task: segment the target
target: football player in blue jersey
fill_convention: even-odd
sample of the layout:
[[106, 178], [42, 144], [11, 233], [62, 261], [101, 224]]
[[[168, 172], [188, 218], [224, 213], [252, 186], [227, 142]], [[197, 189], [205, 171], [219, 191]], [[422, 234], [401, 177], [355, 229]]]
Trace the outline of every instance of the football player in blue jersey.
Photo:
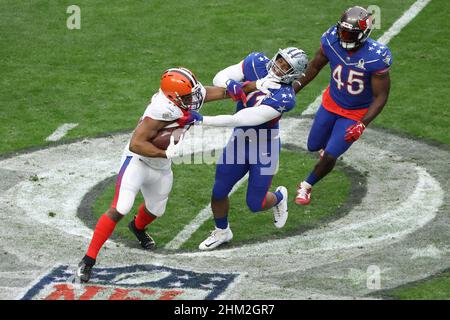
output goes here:
[[[390, 89], [390, 77], [389, 73], [392, 62], [392, 55], [387, 46], [374, 40], [369, 37], [372, 30], [372, 15], [366, 9], [356, 6], [346, 9], [339, 21], [322, 35], [321, 46], [308, 66], [305, 75], [293, 82], [293, 87], [296, 94], [312, 81], [326, 64], [330, 63], [331, 75], [330, 83], [322, 96], [322, 103], [317, 112], [308, 138], [307, 147], [311, 152], [320, 151], [320, 160], [306, 179], [299, 184], [295, 200], [296, 204], [305, 205], [310, 203], [312, 186], [328, 174], [334, 168], [336, 161], [361, 135], [367, 126], [383, 109], [387, 102]], [[267, 77], [258, 81], [266, 86], [272, 86], [273, 78]], [[253, 82], [245, 86], [245, 91], [256, 87], [259, 83]]]
[[[214, 86], [226, 88], [229, 95], [237, 102], [235, 115], [203, 116], [197, 114], [197, 124], [235, 128], [229, 141], [225, 147], [216, 167], [215, 181], [212, 193], [211, 206], [214, 216], [216, 228], [207, 239], [199, 245], [199, 250], [210, 250], [232, 239], [233, 235], [228, 223], [229, 203], [228, 196], [235, 184], [248, 173], [248, 185], [246, 197], [247, 206], [253, 212], [259, 212], [273, 208], [275, 227], [282, 228], [285, 224], [288, 216], [287, 203], [288, 192], [284, 186], [280, 186], [273, 192], [269, 192], [272, 180], [278, 166], [280, 148], [279, 129], [279, 120], [284, 113], [293, 109], [296, 102], [295, 93], [292, 86], [293, 81], [301, 77], [306, 69], [308, 61], [307, 56], [304, 51], [293, 47], [279, 50], [271, 60], [262, 53], [256, 52], [249, 54], [244, 60], [221, 71], [213, 79]], [[243, 89], [249, 81], [256, 81], [257, 90], [246, 95]]]
[[295, 201], [298, 205], [306, 205], [310, 203], [312, 186], [324, 177], [334, 168], [336, 161], [361, 135], [366, 127], [382, 110], [387, 102], [390, 88], [390, 77], [389, 72], [392, 61], [392, 55], [387, 46], [369, 38], [372, 28], [372, 16], [367, 10], [358, 6], [347, 9], [337, 24], [324, 33], [321, 39], [321, 46], [314, 58], [309, 65], [304, 76], [294, 83], [294, 88], [297, 93], [314, 79], [323, 67], [329, 62], [331, 70], [331, 80], [322, 97], [322, 103], [317, 112], [308, 138], [307, 147], [310, 152], [319, 151], [321, 156], [319, 161], [306, 179], [299, 184]]

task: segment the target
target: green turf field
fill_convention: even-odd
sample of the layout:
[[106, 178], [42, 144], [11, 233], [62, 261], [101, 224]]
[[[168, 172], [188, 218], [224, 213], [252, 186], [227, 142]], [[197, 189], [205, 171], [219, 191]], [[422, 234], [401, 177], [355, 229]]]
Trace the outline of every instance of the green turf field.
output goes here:
[[[204, 84], [209, 84], [217, 71], [241, 60], [251, 51], [263, 51], [270, 57], [280, 47], [297, 46], [305, 50], [311, 58], [318, 48], [321, 34], [335, 23], [344, 8], [354, 5], [354, 1], [297, 0], [247, 2], [234, 0], [202, 1], [187, 0], [169, 3], [165, 1], [76, 1], [81, 8], [81, 30], [67, 30], [66, 25], [68, 1], [24, 1], [2, 0], [0, 4], [0, 133], [0, 154], [30, 147], [46, 145], [45, 138], [63, 123], [79, 123], [64, 139], [95, 136], [107, 132], [132, 130], [150, 98], [158, 87], [161, 73], [167, 68], [181, 65], [192, 69]], [[447, 95], [450, 74], [443, 71], [447, 64], [446, 53], [450, 48], [447, 16], [440, 13], [450, 11], [450, 1], [433, 1], [389, 43], [393, 58], [391, 95], [385, 110], [373, 124], [418, 138], [424, 138], [450, 145], [450, 114]], [[230, 220], [235, 236], [233, 245], [285, 236], [315, 226], [326, 217], [332, 216], [347, 198], [351, 180], [338, 170], [322, 181], [314, 194], [315, 202], [306, 208], [296, 206], [290, 201], [290, 217], [284, 230], [278, 230], [273, 227], [271, 212], [253, 214], [244, 206], [246, 184], [232, 196]], [[214, 176], [214, 167], [210, 165], [174, 165], [175, 182], [166, 215], [154, 223], [151, 228], [160, 248], [169, 241], [208, 203]], [[290, 185], [291, 199], [298, 180], [309, 172], [316, 160], [311, 156], [283, 151], [280, 171], [272, 185]], [[402, 299], [450, 297], [449, 279], [443, 276], [412, 287], [398, 289], [392, 296]], [[386, 1], [363, 1], [358, 5], [378, 4], [382, 11], [382, 29], [373, 31], [372, 36], [376, 40], [415, 0]], [[330, 77], [328, 67], [298, 96], [297, 108], [285, 116], [299, 115], [325, 87]], [[214, 226], [210, 219], [182, 247], [186, 250], [194, 250]], [[209, 115], [234, 112], [233, 104], [227, 100], [206, 105], [203, 112]], [[105, 211], [112, 199], [113, 185], [96, 201], [94, 211], [97, 216]], [[115, 232], [122, 237], [130, 237], [124, 220]], [[197, 180], [189, 179], [195, 173], [202, 178]], [[431, 20], [434, 27], [428, 27]]]
[[413, 300], [450, 300], [450, 272], [448, 270], [437, 276], [434, 276], [429, 279], [423, 280], [416, 283], [406, 285], [402, 287], [388, 291], [384, 294], [388, 297], [396, 299]]
[[[191, 68], [206, 85], [218, 70], [242, 59], [251, 51], [264, 51], [270, 56], [280, 47], [290, 45], [300, 46], [312, 56], [318, 47], [321, 34], [338, 19], [341, 11], [354, 2], [304, 1], [299, 6], [298, 1], [283, 1], [290, 10], [280, 10], [280, 3], [264, 1], [264, 5], [238, 1], [217, 1], [199, 2], [191, 0], [170, 4], [170, 11], [165, 1], [139, 1], [123, 3], [118, 1], [81, 1], [77, 3], [81, 8], [81, 30], [66, 29], [66, 2], [25, 1], [21, 2], [6, 0], [1, 2], [0, 39], [1, 74], [0, 79], [0, 122], [8, 124], [0, 127], [1, 140], [0, 153], [32, 146], [45, 144], [45, 140], [61, 123], [79, 123], [78, 127], [68, 133], [67, 138], [95, 135], [104, 132], [133, 128], [152, 94], [157, 88], [161, 72], [168, 67], [182, 65]], [[436, 43], [448, 43], [448, 39], [436, 30], [417, 40], [420, 31], [408, 38], [406, 31], [393, 41], [391, 47], [394, 58], [392, 95], [386, 112], [377, 123], [409, 133], [450, 143], [449, 136], [440, 132], [449, 127], [450, 117], [438, 117], [447, 112], [445, 94], [434, 94], [436, 86], [443, 92], [448, 75], [430, 71], [430, 66], [438, 70], [445, 62], [444, 48], [437, 50]], [[360, 5], [377, 4], [382, 8], [382, 29], [374, 31], [372, 36], [377, 39], [413, 1], [397, 1], [394, 7], [390, 1], [361, 1]], [[293, 114], [299, 114], [324, 88], [329, 78], [328, 68], [300, 95], [298, 104]], [[221, 101], [204, 108], [207, 115], [232, 112], [232, 105]], [[449, 4], [431, 4], [418, 19], [425, 19]], [[414, 22], [404, 30], [416, 31], [422, 24]], [[423, 89], [418, 91], [420, 83], [432, 84]], [[416, 81], [417, 76], [425, 80]]]

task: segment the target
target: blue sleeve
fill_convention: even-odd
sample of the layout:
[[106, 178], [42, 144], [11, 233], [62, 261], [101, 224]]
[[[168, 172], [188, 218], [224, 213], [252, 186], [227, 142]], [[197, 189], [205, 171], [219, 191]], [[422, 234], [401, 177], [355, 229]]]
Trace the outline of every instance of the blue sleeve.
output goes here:
[[264, 53], [258, 52], [252, 52], [244, 59], [243, 64], [243, 72], [245, 81], [255, 81], [259, 79], [263, 78], [267, 75], [267, 71], [266, 66], [270, 60], [266, 57]]
[[294, 108], [296, 103], [296, 96], [294, 91], [291, 86], [286, 85], [277, 90], [271, 90], [273, 94], [269, 97], [266, 97], [261, 103], [261, 105], [267, 105], [272, 107], [279, 112], [283, 113], [288, 112]]
[[376, 52], [379, 56], [380, 57], [378, 61], [371, 66], [371, 70], [370, 71], [374, 73], [379, 73], [377, 72], [383, 73], [389, 71], [393, 61], [391, 52], [390, 52], [389, 48], [385, 47], [384, 46], [384, 50], [378, 49], [379, 51]]

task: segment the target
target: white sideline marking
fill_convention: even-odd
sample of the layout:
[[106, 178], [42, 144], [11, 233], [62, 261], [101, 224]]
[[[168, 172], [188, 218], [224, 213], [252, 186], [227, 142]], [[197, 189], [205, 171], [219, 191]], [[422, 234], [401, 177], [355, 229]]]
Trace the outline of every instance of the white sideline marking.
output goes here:
[[[170, 242], [165, 245], [165, 249], [175, 250], [180, 248], [198, 229], [205, 221], [212, 217], [211, 202], [205, 208], [201, 210], [197, 216], [192, 220], [190, 224], [186, 225]], [[248, 178], [248, 173], [243, 178], [236, 183], [232, 189], [229, 195], [231, 196]]]
[[64, 137], [68, 132], [78, 126], [78, 123], [65, 123], [57, 128], [52, 134], [45, 139], [47, 141], [57, 141]]
[[400, 33], [400, 31], [416, 17], [428, 4], [432, 0], [418, 0], [406, 11], [405, 11], [403, 15], [398, 19], [396, 21], [377, 41], [383, 44], [388, 44], [391, 39], [395, 36]]
[[[415, 18], [426, 6], [432, 0], [417, 0], [409, 9], [405, 11], [401, 17], [394, 22], [394, 23], [377, 41], [385, 45], [389, 43], [392, 38], [399, 34], [401, 30]], [[302, 113], [302, 115], [310, 115], [315, 113], [319, 107], [321, 103], [323, 91]]]

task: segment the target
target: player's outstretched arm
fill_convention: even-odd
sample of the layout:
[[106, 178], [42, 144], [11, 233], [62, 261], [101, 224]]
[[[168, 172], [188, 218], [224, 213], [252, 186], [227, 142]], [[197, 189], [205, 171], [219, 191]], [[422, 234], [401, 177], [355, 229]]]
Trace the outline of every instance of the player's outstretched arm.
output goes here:
[[297, 80], [293, 82], [293, 87], [296, 93], [297, 93], [312, 81], [318, 74], [321, 70], [329, 61], [327, 57], [323, 52], [321, 47], [316, 53], [314, 59], [309, 63], [304, 76]]
[[361, 121], [361, 122], [366, 126], [372, 121], [380, 114], [387, 102], [390, 90], [390, 76], [388, 72], [381, 74], [373, 74], [371, 78], [371, 83], [374, 100], [369, 107], [367, 112]]
[[166, 121], [155, 120], [148, 117], [145, 117], [138, 125], [133, 133], [130, 143], [129, 149], [133, 152], [140, 155], [148, 157], [153, 157], [166, 158], [166, 154], [164, 150], [158, 148], [150, 142], [157, 134], [158, 131], [166, 126], [167, 126], [168, 122]]
[[227, 94], [227, 90], [221, 87], [213, 86], [205, 86], [206, 92], [206, 94], [204, 102], [208, 102], [225, 99], [230, 97]]
[[227, 81], [231, 79], [232, 80], [236, 81], [241, 82], [244, 80], [244, 76], [242, 68], [243, 61], [242, 61], [237, 64], [233, 65], [232, 65], [218, 72], [213, 79], [213, 82], [214, 86], [219, 87], [226, 88], [227, 86]]
[[208, 125], [212, 126], [225, 127], [250, 126], [254, 126], [262, 124], [278, 117], [282, 114], [276, 110], [272, 107], [265, 105], [261, 105], [256, 107], [242, 109], [238, 112], [232, 115], [204, 116], [202, 121], [203, 125]]

